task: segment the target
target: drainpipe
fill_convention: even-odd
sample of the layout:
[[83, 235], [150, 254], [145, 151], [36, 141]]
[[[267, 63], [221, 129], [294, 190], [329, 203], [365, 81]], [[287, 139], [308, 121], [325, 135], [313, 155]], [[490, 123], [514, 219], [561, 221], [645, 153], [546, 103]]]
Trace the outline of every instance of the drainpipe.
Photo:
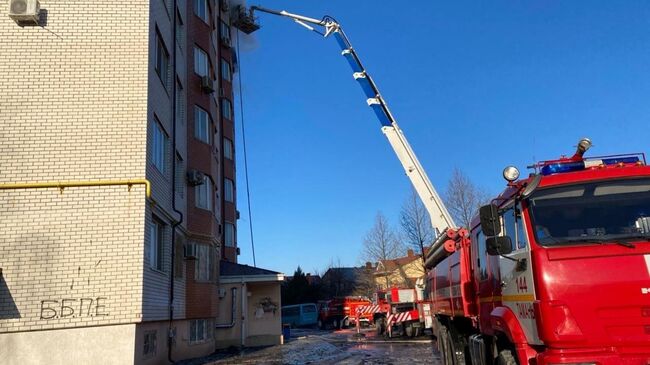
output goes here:
[[240, 331], [241, 337], [240, 342], [241, 340], [240, 346], [244, 348], [246, 335], [245, 334], [246, 327], [245, 325], [247, 314], [246, 308], [247, 306], [247, 285], [242, 279], [241, 306], [241, 320]]
[[174, 302], [175, 260], [179, 258], [175, 258], [176, 236], [176, 229], [183, 221], [183, 215], [181, 211], [177, 210], [176, 205], [176, 154], [177, 134], [176, 136], [177, 119], [176, 115], [177, 89], [176, 73], [177, 67], [177, 41], [176, 37], [177, 27], [176, 23], [177, 11], [177, 0], [173, 0], [172, 5], [172, 47], [173, 51], [172, 60], [172, 106], [171, 110], [172, 116], [172, 204], [172, 210], [179, 215], [179, 220], [172, 225], [171, 250], [171, 260], [169, 292], [169, 318], [168, 341], [168, 358], [169, 362], [173, 363], [172, 354], [172, 349], [173, 339], [175, 335], [173, 332]]
[[216, 324], [215, 327], [217, 329], [224, 329], [233, 328], [235, 324], [236, 320], [235, 321], [236, 315], [236, 299], [237, 289], [238, 288], [235, 287], [231, 288], [231, 322], [227, 324]]

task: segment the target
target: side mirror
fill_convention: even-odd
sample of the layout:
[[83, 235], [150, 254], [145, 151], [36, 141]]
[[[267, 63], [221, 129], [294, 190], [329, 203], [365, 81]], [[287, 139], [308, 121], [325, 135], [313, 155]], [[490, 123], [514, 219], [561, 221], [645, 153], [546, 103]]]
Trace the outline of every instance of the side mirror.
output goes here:
[[492, 256], [510, 254], [513, 250], [512, 241], [510, 237], [506, 236], [498, 236], [496, 237], [491, 237], [487, 238], [486, 243], [487, 253]]
[[498, 236], [501, 232], [501, 225], [499, 217], [498, 210], [497, 206], [493, 204], [489, 204], [481, 207], [479, 211], [481, 228], [483, 233], [486, 236]]

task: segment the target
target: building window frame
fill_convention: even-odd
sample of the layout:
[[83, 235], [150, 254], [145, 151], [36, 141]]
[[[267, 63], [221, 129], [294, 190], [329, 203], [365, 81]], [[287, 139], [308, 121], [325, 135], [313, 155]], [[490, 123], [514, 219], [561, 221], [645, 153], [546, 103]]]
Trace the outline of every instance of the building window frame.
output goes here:
[[152, 220], [149, 235], [149, 264], [152, 269], [159, 271], [164, 272], [164, 262], [165, 240], [165, 224], [155, 216], [152, 216]]
[[194, 0], [194, 14], [199, 18], [205, 23], [209, 25], [210, 13], [210, 9], [209, 7], [208, 0]]
[[152, 125], [153, 129], [152, 133], [151, 158], [152, 165], [164, 176], [167, 172], [167, 168], [168, 142], [169, 138], [158, 119], [154, 118]]
[[210, 140], [211, 122], [209, 114], [206, 110], [202, 108], [195, 104], [194, 117], [195, 122], [194, 125], [194, 137], [199, 140], [207, 144], [210, 144]]
[[226, 247], [236, 247], [236, 228], [234, 224], [229, 222], [225, 222], [224, 229], [224, 243]]
[[221, 58], [221, 68], [222, 78], [227, 81], [231, 82], [232, 80], [232, 68], [230, 62], [228, 62], [225, 58]]
[[190, 344], [194, 344], [205, 343], [213, 338], [212, 325], [212, 321], [209, 319], [195, 319], [190, 321], [189, 330], [189, 340]]
[[143, 348], [143, 358], [150, 358], [155, 356], [157, 349], [157, 331], [153, 330], [153, 331], [144, 331]]
[[209, 76], [210, 72], [210, 61], [208, 53], [200, 47], [195, 45], [194, 50], [194, 73], [202, 77], [205, 76]]
[[230, 30], [230, 26], [222, 20], [220, 20], [220, 36], [222, 41], [223, 41], [227, 39], [229, 42], [231, 35]]
[[229, 160], [234, 160], [234, 146], [232, 140], [228, 138], [224, 137], [223, 140], [223, 148], [224, 158], [228, 159]]
[[228, 202], [234, 203], [235, 191], [234, 181], [233, 180], [228, 178], [224, 178], [224, 200]]
[[158, 28], [156, 29], [155, 69], [156, 73], [159, 77], [165, 89], [169, 88], [168, 87], [169, 81], [169, 53], [168, 49], [165, 44], [164, 40]]
[[212, 211], [212, 202], [211, 202], [213, 194], [212, 187], [212, 181], [207, 175], [204, 182], [205, 183], [195, 186], [195, 205], [197, 208]]
[[229, 99], [225, 98], [222, 98], [221, 103], [221, 109], [220, 107], [221, 112], [221, 116], [224, 118], [232, 121], [233, 114], [232, 111], [232, 103]]

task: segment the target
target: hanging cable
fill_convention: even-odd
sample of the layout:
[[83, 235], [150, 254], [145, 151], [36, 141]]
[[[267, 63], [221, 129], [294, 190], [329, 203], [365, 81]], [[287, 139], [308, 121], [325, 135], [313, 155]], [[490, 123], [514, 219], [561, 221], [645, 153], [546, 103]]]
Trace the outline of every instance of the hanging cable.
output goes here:
[[241, 62], [239, 30], [236, 31], [237, 53], [237, 57], [239, 64], [238, 81], [241, 122], [243, 151], [244, 157], [244, 164], [246, 188], [247, 199], [248, 215], [249, 226], [254, 267], [256, 267], [256, 262], [254, 240], [252, 220], [251, 204], [249, 184], [249, 179], [247, 161], [247, 154], [245, 134], [245, 126], [243, 102], [242, 81], [242, 67]]

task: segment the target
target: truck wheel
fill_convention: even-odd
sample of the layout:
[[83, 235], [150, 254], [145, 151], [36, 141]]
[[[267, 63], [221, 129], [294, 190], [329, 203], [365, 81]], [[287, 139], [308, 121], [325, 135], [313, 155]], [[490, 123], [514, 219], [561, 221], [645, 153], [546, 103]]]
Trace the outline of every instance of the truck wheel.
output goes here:
[[350, 323], [348, 318], [345, 318], [342, 322], [342, 328], [348, 328]]
[[410, 338], [414, 337], [415, 328], [412, 327], [411, 324], [405, 324], [405, 328], [404, 330], [406, 337], [410, 337]]
[[518, 365], [517, 361], [513, 354], [511, 350], [501, 350], [498, 355], [496, 360], [496, 364], [499, 365]]
[[323, 321], [320, 319], [319, 319], [317, 324], [319, 329], [322, 330], [326, 329], [325, 328], [325, 325]]
[[453, 358], [450, 346], [449, 334], [445, 326], [441, 326], [438, 333], [437, 339], [437, 343], [438, 351], [440, 355], [442, 364], [445, 365], [453, 365]]
[[459, 348], [460, 345], [454, 340], [448, 330], [446, 326], [441, 326], [438, 338], [438, 345], [439, 351], [441, 355], [442, 361], [444, 365], [466, 365], [465, 357], [465, 353], [463, 348]]
[[383, 318], [377, 318], [375, 321], [375, 327], [377, 336], [381, 336], [383, 334], [384, 330], [384, 322]]

